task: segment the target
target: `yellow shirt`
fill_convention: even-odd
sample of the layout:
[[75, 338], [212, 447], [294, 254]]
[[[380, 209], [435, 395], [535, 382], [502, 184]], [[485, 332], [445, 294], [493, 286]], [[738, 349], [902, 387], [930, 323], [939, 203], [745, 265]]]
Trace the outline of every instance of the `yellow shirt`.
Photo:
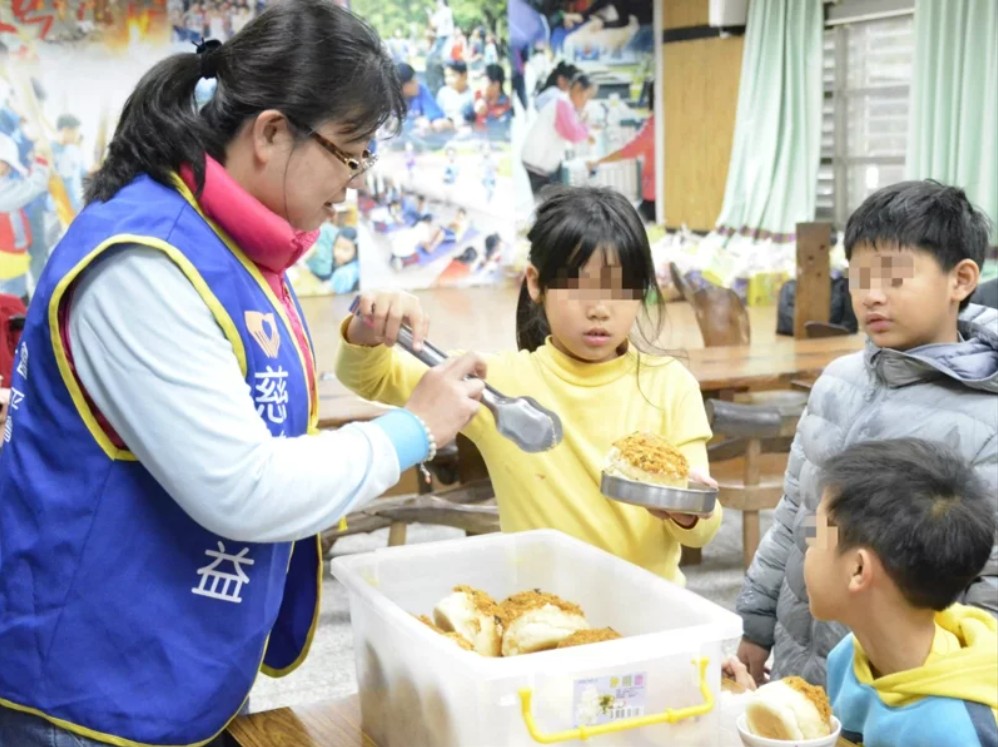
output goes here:
[[[579, 363], [559, 351], [549, 343], [534, 352], [511, 352], [488, 357], [488, 383], [507, 396], [529, 395], [561, 417], [565, 438], [554, 450], [529, 455], [497, 432], [491, 413], [485, 407], [463, 432], [481, 451], [496, 493], [501, 527], [506, 532], [553, 527], [681, 584], [686, 580], [678, 567], [682, 545], [701, 548], [713, 537], [720, 525], [722, 510], [718, 504], [713, 515], [686, 531], [671, 521], [657, 519], [644, 509], [607, 499], [600, 492], [601, 471], [612, 442], [637, 430], [665, 435], [687, 458], [691, 466], [707, 471], [706, 444], [711, 435], [697, 381], [679, 361], [630, 353], [602, 364]], [[406, 352], [381, 346], [372, 348], [352, 345], [342, 339], [335, 372], [341, 382], [362, 397], [395, 405], [404, 404], [427, 368]]]

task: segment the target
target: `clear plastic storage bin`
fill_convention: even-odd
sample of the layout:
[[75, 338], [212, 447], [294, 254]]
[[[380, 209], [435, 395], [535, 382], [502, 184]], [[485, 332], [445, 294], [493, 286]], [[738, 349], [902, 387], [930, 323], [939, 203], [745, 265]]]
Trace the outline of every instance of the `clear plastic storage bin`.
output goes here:
[[[716, 700], [719, 692], [722, 643], [741, 636], [740, 617], [647, 571], [557, 531], [541, 530], [399, 547], [334, 559], [331, 570], [349, 592], [364, 729], [381, 747], [528, 747], [539, 743], [620, 747], [672, 746], [721, 747]], [[538, 588], [580, 605], [593, 627], [611, 626], [625, 636], [619, 640], [507, 658], [488, 658], [464, 650], [419, 622], [413, 615], [431, 614], [436, 603], [460, 583], [483, 589], [499, 601], [513, 593]], [[646, 723], [668, 716], [670, 723]]]

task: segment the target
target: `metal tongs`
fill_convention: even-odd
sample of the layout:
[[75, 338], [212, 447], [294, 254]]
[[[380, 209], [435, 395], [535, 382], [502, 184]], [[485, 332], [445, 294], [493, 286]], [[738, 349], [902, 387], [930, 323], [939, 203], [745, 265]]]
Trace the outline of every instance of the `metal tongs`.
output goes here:
[[[563, 428], [559, 417], [529, 396], [511, 397], [504, 395], [486, 383], [482, 402], [493, 414], [499, 433], [514, 442], [524, 451], [530, 453], [542, 452], [553, 448], [560, 443], [563, 437]], [[427, 341], [423, 341], [422, 350], [414, 351], [412, 330], [403, 324], [398, 335], [398, 344], [415, 357], [432, 368], [446, 360], [448, 356]]]

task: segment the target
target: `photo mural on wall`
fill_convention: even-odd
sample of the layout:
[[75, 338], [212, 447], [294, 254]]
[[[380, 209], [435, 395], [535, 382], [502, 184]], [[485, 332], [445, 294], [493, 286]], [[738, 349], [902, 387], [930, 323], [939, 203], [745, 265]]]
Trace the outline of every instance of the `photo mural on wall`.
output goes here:
[[[532, 188], [539, 181], [530, 153], [557, 156], [556, 168], [539, 175], [549, 181], [610, 184], [639, 204], [647, 191], [650, 158], [645, 149], [654, 61], [650, 0], [510, 0], [509, 5], [478, 0], [432, 0], [405, 2], [331, 0], [362, 16], [378, 30], [398, 69], [410, 109], [396, 136], [385, 132], [372, 144], [380, 160], [322, 230], [318, 242], [288, 274], [302, 295], [356, 292], [360, 287], [420, 288], [498, 283], [509, 273], [532, 210]], [[53, 247], [83, 203], [83, 181], [101, 161], [125, 100], [146, 69], [173, 52], [189, 52], [201, 38], [228, 40], [267, 6], [258, 0], [13, 0], [0, 4], [0, 293], [28, 297]], [[574, 142], [561, 143], [544, 106], [567, 101], [575, 117]]]
[[517, 181], [517, 220], [521, 225], [528, 222], [537, 194], [548, 184], [609, 186], [625, 194], [639, 209], [647, 223], [655, 222], [655, 163], [654, 84], [658, 33], [652, 0], [509, 0], [510, 41], [513, 69], [514, 89], [525, 114], [513, 129], [514, 175]]
[[421, 3], [385, 3], [381, 0], [353, 0], [351, 9], [372, 24], [384, 38], [398, 70], [410, 111], [396, 134], [385, 132], [376, 145], [379, 159], [358, 195], [361, 284], [371, 288], [420, 288], [491, 283], [500, 280], [514, 235], [511, 217], [514, 204], [510, 145], [510, 124], [513, 117], [506, 46], [506, 3], [490, 3], [483, 0], [431, 0]]
[[172, 52], [193, 52], [192, 42], [207, 38], [228, 39], [253, 19], [265, 5], [255, 0], [203, 0], [12, 0], [0, 4], [0, 293], [28, 297], [50, 253], [73, 217], [83, 208], [84, 180], [101, 162], [125, 100], [144, 72]]

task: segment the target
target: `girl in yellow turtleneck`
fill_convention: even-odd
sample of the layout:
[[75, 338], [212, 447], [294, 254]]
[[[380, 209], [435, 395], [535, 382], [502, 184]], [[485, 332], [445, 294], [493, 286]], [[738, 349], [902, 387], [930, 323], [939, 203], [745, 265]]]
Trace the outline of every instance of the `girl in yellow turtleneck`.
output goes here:
[[[480, 449], [494, 485], [503, 532], [552, 527], [602, 548], [679, 584], [685, 583], [678, 565], [682, 546], [702, 547], [714, 536], [721, 522], [721, 506], [707, 519], [682, 514], [654, 515], [645, 509], [606, 499], [600, 492], [601, 469], [613, 441], [636, 431], [662, 434], [685, 455], [695, 473], [707, 476], [706, 444], [711, 436], [697, 380], [676, 359], [643, 354], [628, 343], [639, 313], [660, 298], [647, 236], [638, 214], [625, 198], [609, 189], [565, 188], [551, 194], [538, 209], [535, 223], [529, 234], [530, 260], [517, 311], [518, 351], [487, 358], [487, 381], [508, 396], [529, 395], [559, 414], [564, 426], [564, 442], [546, 453], [527, 454], [497, 432], [491, 413], [483, 409], [463, 432]], [[401, 406], [426, 371], [424, 364], [391, 348], [402, 320], [407, 320], [420, 340], [427, 324], [417, 300], [407, 293], [363, 294], [357, 314], [344, 322], [336, 374], [343, 383], [362, 397]]]

